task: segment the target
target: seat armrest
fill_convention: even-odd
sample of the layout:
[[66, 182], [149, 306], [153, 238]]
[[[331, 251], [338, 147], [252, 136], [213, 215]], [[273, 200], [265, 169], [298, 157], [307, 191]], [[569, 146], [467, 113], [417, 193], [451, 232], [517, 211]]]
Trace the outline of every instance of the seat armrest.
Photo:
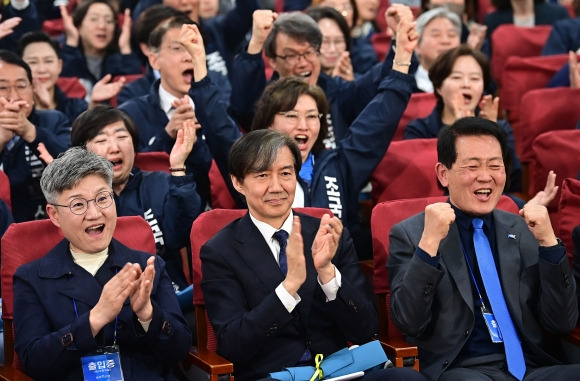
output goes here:
[[577, 325], [569, 334], [563, 337], [564, 339], [565, 340], [576, 346], [580, 347], [580, 325]]
[[0, 380], [5, 381], [33, 381], [33, 379], [29, 377], [22, 372], [12, 367], [8, 366], [0, 366]]
[[215, 353], [202, 348], [192, 347], [187, 357], [184, 361], [185, 363], [193, 365], [201, 369], [211, 375], [232, 374], [233, 372], [233, 364], [227, 360]]
[[418, 371], [419, 369], [418, 348], [401, 339], [387, 339], [385, 340], [381, 339], [381, 344], [385, 352], [390, 359], [393, 360], [396, 367], [412, 367]]

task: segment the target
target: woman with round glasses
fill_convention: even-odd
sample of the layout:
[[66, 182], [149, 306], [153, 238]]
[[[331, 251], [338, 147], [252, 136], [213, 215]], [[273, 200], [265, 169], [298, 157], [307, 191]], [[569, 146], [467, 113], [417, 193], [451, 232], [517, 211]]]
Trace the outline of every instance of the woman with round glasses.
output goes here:
[[178, 379], [172, 370], [174, 365], [187, 355], [191, 345], [191, 336], [175, 295], [163, 258], [129, 248], [113, 238], [118, 218], [110, 192], [113, 180], [113, 167], [108, 160], [78, 147], [72, 147], [48, 165], [41, 179], [42, 192], [48, 201], [46, 209], [52, 223], [62, 231], [64, 238], [42, 258], [19, 267], [14, 274], [14, 319], [15, 347], [27, 375], [38, 381], [55, 380], [73, 381], [82, 380], [95, 380], [107, 375], [95, 370], [91, 363], [106, 362], [108, 370], [113, 373], [109, 379], [132, 381], [151, 380], [174, 381]]
[[[386, 152], [411, 93], [412, 76], [408, 75], [408, 65], [418, 38], [413, 24], [404, 18], [399, 25], [395, 61], [392, 71], [381, 83], [378, 93], [349, 128], [346, 137], [336, 143], [336, 148], [326, 150], [324, 141], [327, 137], [328, 122], [324, 116], [328, 111], [328, 103], [321, 87], [309, 85], [305, 80], [294, 77], [282, 78], [268, 85], [257, 105], [251, 130], [270, 128], [289, 135], [297, 142], [303, 160], [293, 207], [312, 206], [327, 208], [343, 221], [344, 226], [348, 228], [356, 244], [370, 244], [370, 235], [361, 229], [359, 223], [358, 194]], [[217, 95], [218, 90], [207, 76], [203, 43], [196, 29], [183, 26], [179, 40], [193, 56], [194, 74], [192, 93], [199, 122], [206, 127], [205, 134], [206, 140], [224, 178], [228, 184], [233, 196], [237, 198], [237, 192], [233, 190], [227, 168], [227, 159], [229, 148], [241, 135], [237, 126], [227, 115], [225, 105], [219, 102]], [[357, 251], [361, 257], [370, 253], [369, 246], [363, 249], [359, 246]]]
[[138, 74], [142, 73], [140, 62], [136, 54], [132, 50], [130, 42], [131, 30], [131, 17], [128, 9], [125, 10], [123, 26], [119, 29], [117, 14], [111, 3], [107, 0], [86, 0], [74, 10], [71, 18], [65, 6], [60, 6], [66, 40], [62, 50], [63, 67], [61, 75], [67, 77], [78, 77], [87, 88], [89, 95], [94, 84], [108, 74], [113, 75]]
[[[150, 223], [156, 241], [157, 253], [166, 260], [167, 271], [177, 290], [182, 290], [190, 285], [183, 271], [180, 249], [189, 246], [189, 235], [192, 223], [201, 211], [201, 201], [197, 192], [193, 174], [185, 174], [185, 161], [196, 141], [195, 126], [189, 120], [178, 133], [175, 143], [170, 155], [170, 174], [163, 172], [145, 172], [134, 166], [139, 141], [137, 129], [128, 115], [121, 110], [108, 106], [100, 105], [81, 114], [72, 125], [71, 138], [72, 146], [86, 146], [86, 149], [106, 158], [112, 163], [114, 172], [113, 187], [116, 208], [118, 216], [140, 215]], [[104, 193], [94, 200], [96, 206], [103, 206], [110, 201]], [[87, 204], [80, 203], [70, 205], [72, 213], [80, 212]]]

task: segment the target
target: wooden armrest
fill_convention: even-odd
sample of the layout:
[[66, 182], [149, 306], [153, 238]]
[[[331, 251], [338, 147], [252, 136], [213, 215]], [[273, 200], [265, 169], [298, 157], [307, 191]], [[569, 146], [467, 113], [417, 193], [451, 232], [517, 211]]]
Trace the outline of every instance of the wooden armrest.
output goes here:
[[22, 372], [12, 367], [8, 366], [0, 366], [0, 380], [7, 381], [33, 381], [33, 379], [29, 377]]
[[564, 340], [565, 340], [576, 346], [580, 346], [580, 325], [577, 325], [568, 335], [564, 336]]
[[394, 362], [396, 367], [411, 367], [418, 371], [419, 369], [418, 348], [401, 339], [388, 339], [384, 340], [381, 340], [381, 344], [388, 357], [395, 360]]
[[374, 261], [372, 260], [363, 260], [358, 262], [364, 275], [372, 277], [374, 273]]
[[405, 358], [406, 357], [418, 357], [418, 347], [414, 346], [403, 340], [397, 339], [390, 339], [385, 341], [381, 339], [381, 344], [383, 348], [388, 356]]
[[232, 374], [233, 372], [233, 364], [227, 360], [215, 353], [202, 348], [192, 347], [185, 361], [190, 363], [195, 366], [196, 366], [211, 375]]

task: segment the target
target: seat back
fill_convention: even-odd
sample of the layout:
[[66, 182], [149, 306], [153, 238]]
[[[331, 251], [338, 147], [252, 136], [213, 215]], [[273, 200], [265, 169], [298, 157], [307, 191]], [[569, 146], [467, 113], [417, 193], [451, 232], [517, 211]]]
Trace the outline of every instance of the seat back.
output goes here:
[[494, 11], [495, 11], [495, 7], [492, 5], [490, 0], [477, 0], [477, 22], [484, 25], [484, 21], [485, 15]]
[[435, 169], [437, 161], [437, 139], [412, 139], [392, 142], [383, 158], [372, 174], [370, 179], [372, 187], [371, 196], [374, 205], [384, 201], [420, 197], [439, 196], [443, 194], [443, 189], [439, 187]]
[[230, 193], [225, 181], [214, 159], [212, 162], [208, 176], [209, 176], [211, 196], [212, 200], [212, 207], [215, 209], [233, 209], [237, 208], [237, 205]]
[[393, 141], [402, 140], [404, 136], [404, 131], [408, 124], [414, 119], [427, 117], [433, 110], [437, 102], [435, 95], [432, 93], [413, 93], [410, 98], [406, 108], [399, 122], [397, 129], [393, 138]]
[[10, 183], [9, 179], [5, 173], [4, 171], [0, 170], [0, 199], [1, 199], [7, 204], [11, 211], [11, 200]]
[[[377, 293], [379, 316], [383, 316], [379, 327], [379, 337], [386, 339], [402, 339], [403, 336], [392, 321], [390, 313], [390, 292], [388, 276], [388, 272], [386, 265], [389, 254], [389, 237], [392, 226], [407, 218], [424, 211], [427, 205], [438, 202], [445, 202], [448, 196], [440, 196], [438, 197], [430, 197], [389, 201], [380, 203], [375, 206], [372, 212], [371, 221], [371, 228], [373, 248], [374, 270], [373, 282], [375, 295]], [[502, 196], [496, 208], [516, 213], [518, 212], [518, 208], [512, 199], [506, 196]]]
[[[13, 275], [17, 268], [24, 264], [31, 262], [42, 257], [63, 239], [62, 231], [49, 220], [38, 220], [12, 224], [1, 239], [2, 256], [1, 271], [2, 291], [2, 319], [4, 323], [4, 342], [5, 364], [10, 364], [17, 369], [21, 369], [20, 363], [14, 349], [12, 319], [13, 321]], [[134, 249], [144, 251], [152, 254], [156, 253], [155, 241], [149, 224], [140, 216], [117, 217], [117, 225], [113, 237], [125, 245]]]
[[[193, 296], [194, 300], [193, 302], [196, 307], [196, 328], [198, 348], [204, 348], [215, 353], [217, 346], [216, 338], [205, 309], [205, 303], [203, 293], [201, 287], [202, 277], [200, 253], [202, 246], [225, 226], [236, 219], [242, 217], [247, 213], [247, 209], [214, 209], [203, 213], [193, 222], [190, 236], [192, 253], [193, 279], [194, 279]], [[294, 211], [314, 216], [320, 219], [324, 213], [333, 215], [330, 210], [322, 208], [307, 207], [305, 208], [293, 208]]]
[[520, 118], [520, 104], [523, 96], [528, 90], [544, 88], [556, 73], [568, 60], [568, 54], [547, 56], [535, 57], [522, 57], [512, 56], [508, 58], [503, 74], [501, 96], [501, 107], [507, 115], [510, 124], [515, 128]]
[[561, 187], [561, 195], [558, 208], [560, 217], [559, 229], [557, 231], [559, 236], [565, 245], [571, 263], [573, 263], [573, 254], [574, 247], [572, 239], [572, 232], [574, 228], [580, 224], [580, 180], [573, 178], [565, 178]]
[[134, 165], [144, 171], [159, 171], [169, 173], [170, 162], [169, 161], [169, 155], [165, 152], [139, 152], [135, 158]]
[[370, 41], [375, 52], [378, 60], [380, 62], [384, 61], [385, 57], [386, 57], [391, 46], [392, 37], [384, 32], [377, 32], [371, 35]]
[[84, 99], [87, 93], [86, 89], [81, 83], [77, 77], [58, 77], [56, 84], [68, 97]]
[[[136, 74], [120, 75], [114, 76], [111, 81], [111, 82], [115, 82], [119, 80], [122, 77], [124, 77], [126, 81], [125, 84], [126, 85], [138, 79], [142, 78], [145, 75], [141, 73], [142, 74]], [[118, 103], [117, 96], [112, 97], [109, 102], [112, 107], [117, 107]]]
[[[533, 195], [544, 189], [548, 172], [552, 169], [556, 174], [556, 184], [559, 188], [556, 196], [548, 206], [548, 209], [554, 231], [558, 231], [560, 212], [558, 206], [561, 196], [563, 180], [567, 178], [576, 178], [580, 169], [580, 150], [579, 146], [580, 138], [580, 130], [572, 129], [568, 130], [556, 130], [540, 134], [534, 141], [531, 149], [532, 155], [529, 167], [530, 181], [529, 194]], [[577, 222], [580, 224], [580, 215]]]
[[530, 162], [534, 156], [531, 149], [533, 141], [541, 134], [549, 131], [558, 130], [570, 130], [574, 129], [580, 117], [580, 108], [575, 102], [571, 101], [580, 97], [580, 89], [562, 88], [549, 88], [532, 90], [526, 93], [521, 100], [521, 110], [527, 111], [521, 115], [519, 126], [514, 129], [514, 135], [516, 142], [517, 152], [521, 161], [525, 163]]
[[513, 56], [525, 57], [540, 56], [542, 50], [552, 28], [550, 25], [541, 25], [529, 28], [518, 27], [512, 24], [504, 24], [496, 28], [491, 35], [491, 41], [492, 55], [491, 60], [493, 76], [503, 89], [502, 76], [504, 67], [507, 61], [508, 57]]

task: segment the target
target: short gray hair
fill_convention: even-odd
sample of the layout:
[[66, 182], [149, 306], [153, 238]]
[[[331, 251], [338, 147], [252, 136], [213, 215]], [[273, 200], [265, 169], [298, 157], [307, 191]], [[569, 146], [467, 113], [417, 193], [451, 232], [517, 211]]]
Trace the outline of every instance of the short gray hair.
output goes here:
[[114, 174], [112, 163], [105, 158], [88, 151], [81, 147], [72, 147], [60, 155], [51, 163], [43, 171], [40, 183], [42, 191], [48, 203], [53, 204], [57, 202], [57, 198], [63, 191], [72, 189], [78, 185], [83, 178], [92, 175], [97, 175], [104, 179], [111, 188]]
[[282, 13], [274, 23], [271, 31], [264, 42], [264, 50], [267, 57], [272, 58], [276, 58], [276, 38], [279, 33], [282, 33], [287, 35], [298, 42], [307, 42], [317, 50], [320, 48], [322, 41], [322, 34], [316, 21], [306, 14], [299, 12]]
[[416, 20], [416, 29], [419, 36], [419, 41], [421, 40], [425, 27], [433, 20], [437, 18], [445, 18], [449, 20], [453, 25], [457, 32], [459, 36], [461, 36], [462, 28], [462, 23], [458, 15], [450, 10], [445, 6], [441, 6], [430, 10], [421, 14]]

